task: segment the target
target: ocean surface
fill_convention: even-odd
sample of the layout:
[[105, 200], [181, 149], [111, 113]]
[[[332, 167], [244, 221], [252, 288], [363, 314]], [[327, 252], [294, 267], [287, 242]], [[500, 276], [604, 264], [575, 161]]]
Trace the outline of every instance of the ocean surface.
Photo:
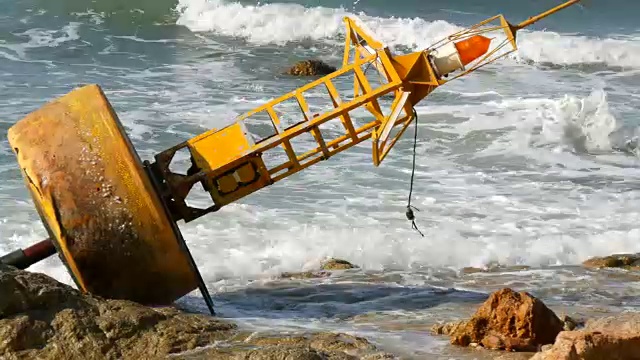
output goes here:
[[[640, 275], [618, 271], [587, 271], [578, 265], [588, 257], [640, 250], [640, 159], [637, 151], [640, 101], [640, 2], [628, 0], [588, 1], [563, 11], [518, 34], [519, 52], [467, 77], [442, 86], [416, 107], [420, 119], [413, 204], [419, 209], [416, 220], [425, 237], [412, 230], [404, 214], [409, 189], [413, 132], [408, 133], [379, 168], [373, 166], [368, 142], [191, 223], [179, 224], [213, 295], [219, 313], [249, 328], [280, 330], [337, 330], [366, 336], [384, 348], [415, 359], [458, 359], [491, 358], [492, 354], [450, 348], [446, 338], [430, 336], [428, 329], [433, 322], [467, 316], [491, 291], [507, 286], [537, 295], [561, 314], [593, 315], [637, 308], [640, 304]], [[166, 0], [92, 1], [0, 0], [0, 125], [4, 137], [0, 143], [0, 252], [25, 247], [46, 235], [25, 188], [6, 138], [6, 130], [29, 112], [85, 83], [100, 83], [143, 159], [196, 135], [229, 122], [238, 115], [310, 81], [281, 75], [282, 71], [300, 59], [318, 58], [339, 66], [342, 54], [345, 15], [357, 16], [396, 53], [416, 51], [461, 28], [502, 12], [514, 24], [561, 2], [554, 0], [529, 1], [317, 0], [280, 1]], [[361, 268], [329, 278], [298, 281], [277, 279], [279, 274], [316, 268], [324, 258], [333, 256], [351, 261]], [[60, 261], [54, 257], [33, 267], [65, 282], [72, 283]], [[189, 311], [207, 311], [198, 291], [178, 301]], [[475, 274], [462, 269], [492, 267], [497, 263], [503, 268]]]

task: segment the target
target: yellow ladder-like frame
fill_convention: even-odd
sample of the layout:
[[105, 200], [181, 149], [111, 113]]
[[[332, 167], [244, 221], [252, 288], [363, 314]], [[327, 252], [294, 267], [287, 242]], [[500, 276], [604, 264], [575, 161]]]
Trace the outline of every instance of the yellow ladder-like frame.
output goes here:
[[[375, 166], [380, 165], [414, 119], [414, 105], [434, 91], [437, 87], [508, 55], [516, 50], [515, 32], [579, 0], [569, 0], [564, 4], [514, 26], [501, 15], [497, 15], [467, 29], [457, 32], [424, 50], [404, 55], [393, 55], [387, 46], [375, 39], [355, 20], [348, 17], [344, 18], [347, 30], [342, 68], [239, 116], [234, 123], [221, 129], [212, 129], [155, 156], [156, 162], [151, 166], [152, 174], [161, 180], [161, 195], [170, 208], [175, 220], [183, 219], [189, 221], [222, 207], [273, 183], [277, 182], [366, 140], [372, 139], [372, 159]], [[499, 45], [449, 80], [437, 76], [430, 59], [430, 53], [445, 45], [495, 30], [503, 30], [505, 38]], [[311, 113], [305, 96], [319, 86], [327, 90], [332, 105], [328, 111], [315, 114]], [[187, 204], [185, 199], [195, 183], [201, 183], [210, 196], [214, 204], [205, 209], [196, 208]], [[272, 134], [256, 141], [248, 130], [247, 121], [259, 114], [266, 114]], [[285, 128], [274, 107], [294, 99], [300, 110], [296, 123]], [[188, 148], [193, 166], [185, 175], [172, 171], [168, 168], [178, 150]], [[345, 75], [353, 75], [353, 98], [345, 102], [335, 85], [335, 79]], [[328, 142], [319, 126], [339, 118], [344, 134]], [[311, 134], [316, 142], [311, 150], [298, 154], [291, 141], [304, 134]], [[281, 146], [287, 159], [268, 167], [263, 158], [266, 152]], [[349, 112], [362, 107], [372, 114], [372, 120], [361, 126], [356, 126]], [[375, 68], [382, 79], [381, 84], [374, 86], [368, 79], [362, 66]], [[390, 110], [385, 114], [378, 100], [389, 93], [394, 95]], [[498, 55], [498, 51], [510, 44], [512, 49]]]

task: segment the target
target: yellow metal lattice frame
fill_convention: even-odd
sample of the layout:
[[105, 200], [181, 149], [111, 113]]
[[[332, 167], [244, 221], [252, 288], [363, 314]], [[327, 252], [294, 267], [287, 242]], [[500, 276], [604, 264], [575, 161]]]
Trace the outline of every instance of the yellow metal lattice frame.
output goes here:
[[[279, 181], [323, 160], [327, 159], [368, 139], [372, 139], [372, 161], [375, 166], [379, 166], [415, 118], [414, 106], [439, 86], [472, 72], [516, 51], [515, 35], [516, 31], [578, 1], [570, 1], [513, 27], [501, 14], [445, 38], [424, 50], [402, 55], [393, 55], [387, 46], [372, 36], [358, 20], [345, 17], [346, 34], [342, 68], [256, 108], [238, 117], [234, 123], [222, 129], [213, 129], [157, 155], [155, 167], [156, 174], [165, 182], [164, 196], [177, 218], [189, 221], [237, 200], [264, 187]], [[478, 35], [496, 31], [503, 31], [506, 38], [486, 54], [448, 80], [437, 76], [430, 59], [430, 54], [450, 42], [456, 42]], [[325, 87], [332, 105], [328, 111], [312, 114], [305, 96], [316, 87]], [[194, 184], [200, 182], [215, 203], [207, 209], [196, 209], [187, 205], [185, 199]], [[245, 123], [257, 114], [267, 114], [269, 126], [274, 130], [271, 135], [255, 141]], [[169, 165], [176, 151], [188, 147], [192, 161], [192, 171], [187, 174], [177, 174], [169, 170]], [[292, 126], [285, 127], [275, 108], [289, 100], [295, 100], [299, 108], [299, 117]], [[320, 126], [336, 118], [341, 121], [343, 134], [330, 141], [326, 140]], [[311, 134], [316, 145], [306, 152], [298, 153], [291, 142], [302, 134]], [[338, 91], [335, 82], [337, 78], [349, 74], [353, 76], [353, 92], [349, 99]], [[279, 147], [284, 150], [287, 158], [272, 166], [266, 166], [263, 156], [267, 151]], [[362, 107], [373, 116], [365, 125], [357, 126], [349, 112]], [[373, 85], [366, 76], [366, 70], [372, 66], [382, 78], [381, 84]], [[394, 95], [389, 111], [383, 111], [379, 100], [386, 95]], [[498, 54], [507, 44], [513, 47], [504, 53]]]

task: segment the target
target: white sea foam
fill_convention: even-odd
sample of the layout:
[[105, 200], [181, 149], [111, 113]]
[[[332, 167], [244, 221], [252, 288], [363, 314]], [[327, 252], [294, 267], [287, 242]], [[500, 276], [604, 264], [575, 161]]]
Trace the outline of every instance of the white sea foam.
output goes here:
[[[371, 167], [369, 144], [337, 157], [220, 210], [216, 215], [182, 226], [188, 242], [207, 280], [253, 278], [309, 268], [328, 255], [346, 258], [368, 269], [411, 269], [416, 266], [480, 266], [492, 261], [508, 264], [576, 264], [590, 256], [621, 252], [639, 251], [636, 206], [639, 193], [592, 189], [582, 192], [579, 185], [563, 182], [541, 182], [519, 178], [520, 174], [464, 167], [441, 153], [426, 153], [435, 142], [425, 138], [420, 143], [414, 205], [421, 209], [417, 222], [426, 235], [424, 239], [412, 231], [404, 216], [410, 158], [398, 148], [380, 168]], [[425, 124], [463, 139], [476, 133], [499, 132], [478, 151], [476, 157], [521, 155], [542, 163], [563, 165], [552, 169], [555, 174], [575, 174], [598, 165], [597, 175], [620, 175], [633, 170], [597, 164], [573, 153], [612, 151], [609, 135], [617, 125], [604, 92], [599, 90], [584, 98], [570, 95], [565, 97], [522, 99], [490, 92], [480, 86], [468, 92], [451, 91], [467, 98], [454, 106], [433, 104], [416, 109], [422, 115], [452, 115], [464, 120], [455, 124]], [[223, 101], [212, 104], [202, 99], [213, 98], [219, 90], [195, 81], [204, 78], [218, 79], [220, 74], [241, 79], [241, 71], [220, 61], [197, 67], [182, 65], [122, 75], [128, 84], [126, 89], [150, 98], [120, 113], [134, 140], [181, 131], [187, 136], [186, 123], [211, 128], [245, 108], [277, 95], [245, 74], [244, 79], [258, 90], [240, 89], [223, 93]], [[179, 22], [195, 31], [210, 31], [229, 36], [240, 36], [256, 44], [289, 42], [309, 38], [337, 43], [343, 30], [342, 16], [350, 13], [342, 9], [306, 8], [291, 3], [251, 6], [216, 1], [182, 0], [181, 5], [188, 5]], [[521, 35], [521, 55], [536, 61], [562, 63], [603, 62], [614, 66], [635, 65], [633, 44], [626, 40], [612, 41], [530, 31]], [[435, 40], [459, 28], [445, 21], [429, 22], [419, 19], [381, 18], [358, 14], [380, 38], [391, 45], [421, 48]], [[0, 235], [7, 239], [0, 250], [6, 251], [33, 243], [45, 234], [30, 203], [14, 205], [16, 211], [6, 214], [7, 221], [0, 224]], [[78, 38], [72, 26], [64, 31], [33, 30], [23, 34], [27, 46], [53, 46]], [[54, 259], [36, 267], [69, 282], [63, 267]], [[184, 90], [168, 91], [161, 81], [185, 84]], [[131, 93], [113, 93], [113, 97], [133, 101]], [[170, 126], [159, 121], [178, 112]], [[530, 171], [543, 177], [546, 167]], [[621, 51], [617, 56], [594, 55], [599, 51], [611, 54]], [[546, 91], [542, 86], [531, 91]]]
[[[414, 203], [419, 209], [418, 224], [425, 233], [424, 239], [412, 231], [404, 216], [406, 188], [391, 182], [406, 182], [406, 160], [402, 168], [388, 162], [379, 170], [372, 170], [369, 160], [354, 152], [338, 161], [334, 159], [253, 195], [249, 201], [229, 205], [214, 215], [182, 226], [187, 241], [206, 279], [220, 290], [229, 284], [277, 274], [283, 271], [297, 271], [312, 267], [328, 256], [346, 258], [369, 270], [394, 269], [408, 270], [418, 266], [448, 267], [481, 266], [491, 262], [534, 265], [576, 264], [591, 256], [618, 252], [639, 251], [637, 221], [638, 192], [617, 193], [604, 190], [581, 193], [577, 185], [564, 182], [545, 183], [520, 179], [512, 173], [486, 173], [458, 168], [439, 155], [419, 157]], [[586, 98], [569, 96], [558, 99], [509, 99], [477, 105], [495, 112], [483, 120], [474, 116], [478, 109], [461, 111], [460, 116], [469, 116], [469, 120], [452, 128], [460, 137], [478, 131], [507, 128], [507, 135], [491, 144], [482, 156], [490, 154], [526, 153], [533, 157], [546, 151], [540, 144], [570, 145], [563, 127], [574, 126], [591, 135], [589, 146], [600, 149], [607, 148], [606, 135], [616, 123], [608, 109], [605, 92], [598, 90]], [[3, 243], [1, 250], [7, 251], [20, 246], [25, 246], [42, 237], [41, 225], [36, 232], [26, 214], [36, 215], [25, 201], [0, 227], [0, 234], [7, 234], [10, 241]], [[70, 279], [56, 259], [37, 266], [59, 279], [70, 283]], [[565, 162], [565, 167], [582, 166], [575, 157]], [[617, 171], [601, 165], [601, 174]], [[536, 140], [531, 141], [533, 126], [538, 128]], [[531, 124], [516, 125], [523, 119]], [[553, 161], [564, 161], [556, 156]]]
[[[344, 33], [343, 16], [354, 16], [362, 20], [380, 40], [393, 47], [401, 46], [413, 49], [422, 49], [462, 28], [458, 25], [443, 21], [426, 21], [418, 17], [414, 18], [376, 17], [361, 13], [354, 14], [344, 9], [317, 7], [308, 8], [298, 4], [278, 3], [251, 6], [229, 1], [215, 0], [180, 0], [179, 7], [183, 11], [178, 22], [196, 32], [210, 31], [227, 36], [241, 37], [255, 44], [264, 44], [269, 43], [280, 44], [307, 39], [337, 43]], [[603, 64], [616, 67], [640, 67], [640, 45], [637, 40], [628, 38], [612, 39], [606, 38], [602, 39], [543, 31], [521, 31], [518, 37], [519, 49], [518, 56], [526, 60], [561, 65], [588, 64]]]
[[33, 28], [23, 32], [13, 34], [27, 40], [19, 43], [4, 43], [0, 42], [0, 48], [5, 48], [11, 50], [21, 58], [26, 58], [25, 53], [28, 49], [47, 47], [57, 47], [66, 42], [77, 40], [80, 38], [78, 31], [81, 24], [76, 22], [72, 22], [60, 29], [51, 29]]

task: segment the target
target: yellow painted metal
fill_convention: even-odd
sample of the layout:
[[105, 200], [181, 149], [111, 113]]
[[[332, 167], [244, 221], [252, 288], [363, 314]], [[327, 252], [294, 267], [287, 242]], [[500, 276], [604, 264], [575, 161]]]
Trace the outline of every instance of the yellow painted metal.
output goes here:
[[[372, 139], [372, 159], [375, 166], [380, 165], [414, 118], [414, 106], [438, 87], [508, 55], [516, 50], [515, 32], [520, 29], [578, 1], [570, 1], [515, 26], [508, 23], [502, 15], [497, 15], [471, 27], [451, 35], [425, 50], [403, 55], [395, 55], [380, 41], [374, 38], [358, 20], [345, 17], [346, 35], [342, 67], [335, 72], [312, 82], [265, 104], [239, 117], [235, 123], [221, 130], [212, 130], [186, 142], [198, 168], [206, 175], [206, 188], [210, 193], [216, 209], [268, 185], [283, 179], [368, 139]], [[496, 31], [503, 32], [504, 40], [470, 66], [449, 80], [437, 76], [430, 59], [430, 53], [448, 43], [461, 41], [476, 35], [490, 33]], [[313, 89], [325, 88], [333, 107], [323, 113], [311, 114], [305, 98]], [[275, 110], [278, 105], [291, 100], [296, 101], [299, 106], [295, 125], [285, 129]], [[259, 115], [263, 115], [262, 120], [274, 129], [272, 134], [254, 142], [245, 125]], [[334, 119], [340, 119], [345, 134], [331, 141], [324, 140], [320, 125]], [[316, 141], [316, 148], [301, 154], [297, 153], [291, 144], [296, 137], [309, 132]], [[266, 166], [262, 159], [263, 154], [276, 147], [281, 147], [286, 155], [285, 159], [272, 166]], [[339, 94], [334, 82], [338, 78], [347, 75], [352, 76], [354, 81], [353, 94]], [[372, 115], [371, 121], [363, 126], [357, 127], [350, 112], [362, 106]], [[370, 67], [377, 71], [380, 80], [378, 85], [373, 84], [364, 72]], [[390, 109], [384, 111], [380, 103], [381, 97], [390, 94], [394, 96]], [[511, 45], [511, 50], [504, 51], [506, 45]], [[251, 162], [256, 166], [242, 165]]]
[[152, 305], [169, 304], [197, 287], [197, 281], [171, 227], [173, 223], [164, 209], [160, 199], [153, 189], [137, 155], [110, 105], [99, 87], [91, 85], [77, 89], [30, 114], [9, 129], [8, 138], [15, 153], [27, 186], [51, 238], [80, 290], [109, 298], [121, 298]]
[[513, 26], [513, 31], [515, 31], [526, 27], [561, 10], [577, 3], [582, 0], [569, 0], [549, 10], [535, 16], [531, 17], [515, 26]]
[[[156, 163], [147, 167], [152, 177], [148, 176], [108, 101], [98, 86], [92, 85], [80, 88], [32, 113], [9, 129], [9, 141], [18, 159], [25, 181], [47, 229], [61, 257], [81, 290], [106, 297], [127, 299], [147, 304], [167, 304], [202, 285], [179, 236], [174, 219], [189, 221], [228, 204], [367, 140], [372, 139], [372, 158], [375, 166], [380, 165], [415, 117], [414, 106], [438, 87], [458, 77], [463, 76], [516, 50], [515, 34], [517, 30], [576, 2], [572, 0], [514, 27], [500, 14], [448, 37], [425, 50], [403, 55], [394, 55], [381, 41], [377, 40], [355, 19], [345, 18], [347, 33], [342, 67], [333, 73], [312, 82], [242, 115], [232, 124], [219, 130], [214, 129], [156, 155]], [[432, 52], [449, 43], [492, 31], [504, 31], [505, 40], [450, 80], [436, 76], [430, 58]], [[215, 204], [207, 209], [196, 209], [186, 205], [186, 197], [196, 182], [201, 183]], [[175, 174], [168, 168], [177, 150], [187, 147], [194, 166], [185, 174]], [[306, 97], [318, 89], [326, 91], [331, 105], [327, 111], [311, 113]], [[298, 103], [299, 111], [293, 125], [285, 125], [275, 108], [287, 101]], [[338, 120], [343, 128], [339, 136], [327, 140], [321, 126], [331, 120]], [[300, 153], [292, 142], [302, 135], [311, 135], [316, 143], [310, 150]], [[247, 125], [258, 118], [270, 133], [255, 140]], [[353, 79], [353, 92], [340, 93], [335, 85], [336, 80], [344, 75]], [[263, 155], [277, 148], [284, 152], [285, 159], [268, 165]], [[358, 124], [352, 112], [362, 107], [371, 114], [367, 122]], [[381, 103], [384, 96], [393, 96], [390, 108], [386, 110]], [[377, 83], [366, 76], [371, 67], [379, 76]], [[508, 44], [513, 50], [499, 53]]]

